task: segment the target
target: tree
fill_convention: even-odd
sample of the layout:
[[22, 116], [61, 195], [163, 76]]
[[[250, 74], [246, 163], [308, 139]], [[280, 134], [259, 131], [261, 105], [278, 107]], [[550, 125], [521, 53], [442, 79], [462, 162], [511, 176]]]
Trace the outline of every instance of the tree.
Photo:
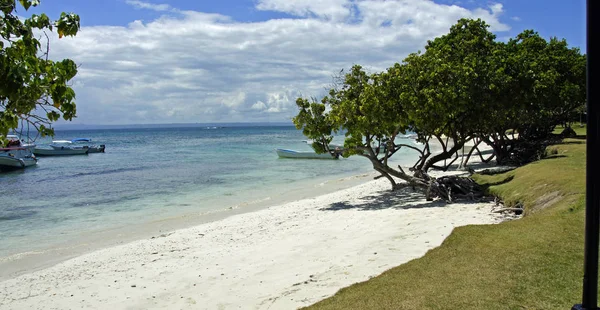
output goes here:
[[[585, 57], [575, 48], [568, 48], [566, 41], [553, 38], [548, 42], [532, 30], [526, 30], [505, 44], [501, 42], [497, 51], [498, 56], [495, 60], [498, 76], [496, 101], [488, 108], [489, 117], [480, 136], [484, 142], [492, 147], [498, 163], [514, 162], [518, 164], [531, 160], [529, 153], [536, 153], [535, 149], [544, 148], [544, 142], [551, 134], [556, 125], [566, 124], [578, 118], [578, 113], [585, 104]], [[518, 138], [509, 138], [507, 132], [518, 133]]]
[[[429, 169], [446, 169], [458, 159], [458, 153], [468, 141], [475, 141], [463, 165], [483, 141], [494, 149], [493, 157], [481, 160], [488, 161], [495, 156], [500, 163], [513, 156], [516, 146], [529, 143], [550, 133], [555, 126], [568, 121], [585, 102], [585, 57], [576, 49], [569, 49], [565, 41], [553, 39], [548, 42], [532, 31], [526, 31], [507, 43], [497, 42], [483, 20], [462, 19], [451, 27], [449, 33], [428, 42], [423, 53], [413, 53], [384, 72], [368, 74], [358, 64], [320, 101], [297, 98], [299, 113], [293, 120], [298, 129], [315, 142], [313, 146], [317, 152], [337, 152], [328, 148], [334, 133], [344, 130], [346, 136], [342, 153], [344, 157], [355, 155], [367, 158], [381, 175], [389, 180], [394, 190], [406, 186], [424, 191], [428, 198], [439, 197], [449, 201], [458, 196], [476, 196], [482, 193], [470, 179], [446, 177], [438, 179], [428, 176]], [[389, 161], [402, 147], [418, 152], [418, 158], [408, 172], [400, 166], [394, 167]], [[422, 147], [396, 141], [397, 136], [408, 131], [415, 132]], [[509, 138], [509, 130], [520, 133], [518, 138]]]
[[314, 141], [313, 146], [317, 152], [331, 152], [328, 146], [332, 139], [332, 134], [345, 129], [345, 141], [342, 156], [347, 157], [353, 155], [363, 156], [371, 161], [373, 168], [390, 181], [394, 189], [399, 186], [392, 176], [402, 179], [411, 184], [420, 183], [419, 179], [388, 166], [388, 159], [394, 155], [403, 145], [397, 145], [393, 143], [397, 134], [406, 133], [408, 124], [401, 105], [396, 100], [398, 96], [390, 83], [390, 77], [387, 73], [375, 74], [368, 74], [357, 64], [344, 78], [340, 89], [331, 89], [328, 96], [324, 97], [320, 103], [302, 98], [298, 98], [296, 102], [300, 110], [298, 114], [293, 120], [297, 128], [302, 128], [305, 135]]
[[496, 64], [493, 60], [497, 47], [494, 35], [488, 31], [489, 26], [481, 20], [462, 19], [451, 27], [449, 33], [429, 41], [423, 54], [412, 54], [404, 60], [409, 74], [399, 76], [397, 87], [404, 88], [401, 100], [406, 107], [412, 129], [425, 144], [433, 139], [440, 147], [442, 151], [431, 156], [428, 148], [414, 168], [426, 172], [431, 168], [447, 169], [452, 162], [439, 166], [438, 163], [448, 160], [462, 148], [466, 142], [476, 137], [481, 130], [482, 122], [487, 121], [489, 106], [495, 101], [496, 85]]
[[[480, 119], [485, 117], [487, 106], [493, 98], [490, 82], [494, 71], [490, 61], [496, 47], [495, 36], [487, 30], [489, 26], [480, 20], [461, 19], [451, 28], [449, 33], [428, 42], [424, 53], [411, 54], [401, 64], [397, 64], [382, 73], [366, 74], [360, 66], [356, 66], [346, 75], [341, 89], [334, 89], [319, 103], [300, 98], [296, 101], [300, 111], [294, 122], [310, 138], [317, 142], [316, 151], [327, 151], [327, 145], [331, 140], [331, 134], [339, 129], [346, 130], [343, 156], [358, 155], [368, 158], [376, 171], [389, 180], [393, 189], [409, 186], [424, 191], [429, 198], [438, 196], [451, 201], [451, 189], [456, 188], [461, 181], [451, 182], [445, 186], [427, 174], [430, 168], [447, 169], [452, 162], [439, 166], [440, 162], [450, 159], [469, 140], [475, 136]], [[419, 153], [419, 157], [409, 173], [399, 166], [393, 167], [388, 161], [403, 148], [408, 148]], [[408, 131], [414, 131], [418, 136], [417, 140], [423, 144], [422, 148], [396, 141], [397, 134], [404, 134]], [[430, 147], [433, 140], [440, 146], [441, 152], [433, 154]], [[407, 183], [397, 183], [394, 178], [399, 178]], [[466, 195], [473, 193], [462, 191]]]
[[[48, 126], [61, 117], [66, 120], [71, 120], [76, 114], [75, 93], [68, 83], [77, 73], [77, 65], [71, 60], [54, 61], [49, 59], [49, 42], [43, 47], [40, 36], [45, 36], [48, 41], [47, 31], [56, 30], [60, 39], [64, 36], [75, 36], [80, 28], [80, 20], [78, 15], [70, 13], [62, 13], [58, 20], [52, 22], [46, 14], [34, 15], [23, 20], [16, 15], [17, 3], [13, 0], [0, 0], [0, 145], [2, 144], [9, 130], [17, 128], [22, 123], [32, 124], [41, 135], [54, 135], [54, 130]], [[39, 5], [39, 0], [18, 0], [25, 10]]]

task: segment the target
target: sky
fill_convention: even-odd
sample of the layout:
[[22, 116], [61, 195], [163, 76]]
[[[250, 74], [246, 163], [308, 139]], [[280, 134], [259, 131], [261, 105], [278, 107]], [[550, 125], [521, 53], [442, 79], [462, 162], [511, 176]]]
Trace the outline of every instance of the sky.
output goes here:
[[56, 60], [71, 58], [79, 65], [79, 72], [71, 83], [76, 92], [77, 116], [71, 124], [94, 125], [242, 122], [287, 122], [298, 112], [294, 101], [299, 97], [322, 97], [337, 72], [358, 63], [370, 72], [382, 71], [405, 58], [408, 54], [423, 49], [427, 41], [444, 34], [460, 18], [481, 18], [486, 21], [499, 40], [505, 41], [526, 29], [533, 29], [545, 38], [556, 37], [566, 39], [570, 46], [585, 49], [585, 0], [501, 0], [497, 1], [453, 0], [202, 0], [110, 0], [95, 1], [65, 0], [59, 1], [43, 0], [38, 7], [25, 11], [21, 8], [17, 13], [21, 16], [44, 12], [54, 20], [63, 12], [73, 12], [81, 16], [81, 29], [76, 37], [59, 39], [51, 34], [50, 57]]

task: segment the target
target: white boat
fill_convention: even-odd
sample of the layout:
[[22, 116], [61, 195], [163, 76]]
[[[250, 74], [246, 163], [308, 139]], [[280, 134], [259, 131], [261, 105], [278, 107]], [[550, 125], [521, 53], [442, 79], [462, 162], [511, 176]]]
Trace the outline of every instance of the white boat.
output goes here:
[[88, 154], [88, 148], [82, 148], [60, 147], [56, 148], [53, 146], [50, 148], [35, 147], [33, 150], [33, 154], [40, 156], [54, 156], [75, 155], [84, 155]]
[[92, 140], [88, 138], [78, 138], [71, 140], [54, 140], [50, 145], [50, 147], [56, 150], [73, 149], [87, 149], [87, 153], [100, 153], [105, 151], [105, 145], [88, 145]]
[[102, 144], [90, 144], [92, 145], [88, 144], [93, 140], [89, 138], [76, 138], [70, 141], [76, 146], [81, 144], [81, 143], [85, 144], [82, 146], [87, 146], [89, 150], [88, 153], [104, 153], [105, 148], [106, 150], [106, 145]]
[[312, 159], [339, 159], [339, 154], [333, 155], [326, 153], [318, 154], [313, 151], [299, 151], [284, 149], [276, 149], [278, 156], [282, 158], [289, 158]]
[[27, 167], [32, 166], [37, 164], [37, 159], [29, 148], [17, 146], [10, 146], [12, 147], [0, 148], [0, 170], [4, 171], [9, 170], [22, 169]]
[[8, 143], [7, 147], [20, 147], [32, 150], [34, 149], [36, 145], [33, 142], [29, 141], [25, 141], [24, 139], [20, 139], [17, 135], [7, 135], [6, 137], [9, 142]]

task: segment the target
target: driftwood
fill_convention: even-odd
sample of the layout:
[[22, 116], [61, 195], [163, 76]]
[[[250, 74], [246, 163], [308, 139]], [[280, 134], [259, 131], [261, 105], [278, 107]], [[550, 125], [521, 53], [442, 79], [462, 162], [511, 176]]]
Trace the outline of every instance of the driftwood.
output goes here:
[[499, 197], [495, 197], [494, 200], [496, 208], [497, 207], [501, 207], [498, 209], [490, 211], [493, 213], [506, 213], [508, 212], [518, 216], [523, 214], [524, 210], [524, 205], [520, 202], [518, 202], [511, 207], [504, 207], [504, 201], [502, 201]]
[[481, 199], [485, 196], [485, 192], [483, 188], [472, 179], [468, 177], [452, 176], [445, 176], [438, 178], [432, 178], [428, 176], [429, 186], [426, 191], [426, 198], [429, 200], [438, 197], [450, 203], [459, 200], [468, 200], [472, 201]]

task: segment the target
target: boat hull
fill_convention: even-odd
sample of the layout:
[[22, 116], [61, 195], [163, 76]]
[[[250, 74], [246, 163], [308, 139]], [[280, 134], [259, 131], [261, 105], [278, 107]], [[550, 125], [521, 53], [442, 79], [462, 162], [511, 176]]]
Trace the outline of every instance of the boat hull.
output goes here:
[[69, 148], [59, 149], [53, 149], [35, 148], [33, 151], [34, 154], [38, 156], [58, 156], [79, 155], [84, 155], [88, 154], [88, 149], [73, 149]]
[[74, 146], [68, 145], [68, 146], [56, 144], [50, 144], [50, 147], [54, 150], [62, 150], [66, 149], [77, 150], [87, 150], [87, 153], [104, 153], [105, 149], [105, 145], [96, 145], [86, 146], [88, 145], [82, 146]]
[[105, 151], [105, 145], [95, 145], [93, 146], [89, 146], [88, 150], [88, 154], [91, 153], [104, 153]]
[[276, 149], [276, 152], [280, 158], [286, 158], [309, 159], [338, 159], [339, 157], [340, 156], [335, 156], [335, 157], [328, 153], [318, 154], [314, 152], [297, 151], [293, 150], [281, 149]]
[[17, 169], [21, 169], [32, 166], [37, 164], [37, 159], [32, 154], [30, 150], [23, 148], [17, 149], [1, 149], [3, 150], [0, 154], [0, 170], [3, 171], [13, 170]]

